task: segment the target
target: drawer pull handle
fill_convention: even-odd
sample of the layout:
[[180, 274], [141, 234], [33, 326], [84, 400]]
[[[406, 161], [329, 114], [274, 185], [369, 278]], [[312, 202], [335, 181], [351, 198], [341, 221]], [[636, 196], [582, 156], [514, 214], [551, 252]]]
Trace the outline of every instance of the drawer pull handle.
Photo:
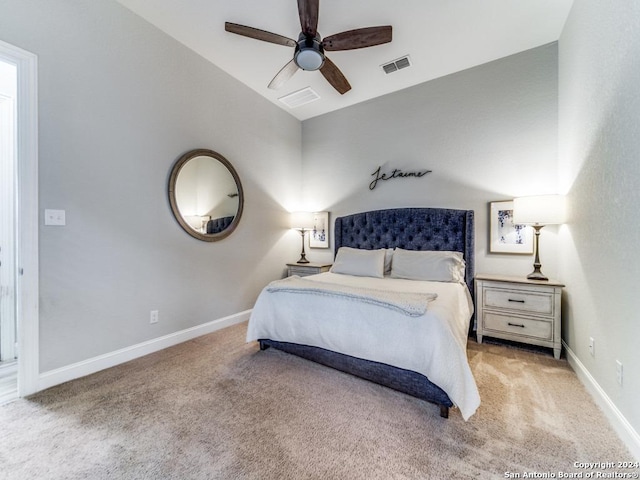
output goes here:
[[512, 299], [508, 299], [509, 302], [520, 303], [524, 304], [525, 302], [525, 300]]
[[516, 324], [509, 322], [508, 323], [509, 326], [525, 328], [525, 325], [521, 324]]

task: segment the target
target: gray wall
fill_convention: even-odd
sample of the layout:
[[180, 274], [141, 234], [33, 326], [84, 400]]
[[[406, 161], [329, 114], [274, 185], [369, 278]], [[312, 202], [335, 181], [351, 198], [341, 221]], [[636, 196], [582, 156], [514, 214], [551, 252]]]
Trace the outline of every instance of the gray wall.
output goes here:
[[[562, 33], [559, 52], [560, 176], [563, 189], [567, 191], [570, 201], [571, 219], [561, 235], [562, 252], [561, 275], [567, 282], [563, 337], [576, 356], [636, 431], [640, 433], [640, 350], [637, 345], [640, 332], [640, 299], [638, 285], [640, 266], [638, 249], [640, 239], [640, 89], [640, 3], [624, 1], [577, 0]], [[624, 378], [623, 387], [616, 383], [616, 359], [623, 363]], [[595, 357], [588, 353], [589, 336], [595, 338]]]
[[[557, 44], [550, 44], [426, 83], [361, 104], [303, 122], [303, 159], [304, 193], [310, 208], [330, 211], [332, 217], [371, 209], [410, 206], [425, 206], [472, 209], [476, 212], [476, 272], [527, 275], [532, 269], [532, 255], [509, 255], [488, 253], [488, 206], [490, 201], [509, 200], [521, 195], [557, 192]], [[379, 183], [373, 191], [369, 190], [373, 172], [382, 165], [384, 171], [430, 169], [434, 172], [419, 179], [392, 180]], [[544, 232], [541, 246], [543, 269], [550, 276], [557, 275], [556, 230], [549, 226]], [[308, 257], [314, 260], [330, 260], [330, 252], [312, 249]]]
[[[299, 237], [289, 231], [287, 213], [299, 195], [301, 123], [112, 0], [3, 0], [0, 5], [0, 39], [39, 55], [39, 196], [41, 219], [44, 208], [66, 209], [67, 227], [40, 227], [40, 371], [47, 371], [249, 309], [265, 283], [284, 274], [284, 266], [299, 250]], [[224, 155], [237, 169], [246, 194], [245, 213], [235, 233], [216, 244], [197, 241], [183, 232], [172, 216], [166, 191], [170, 167], [185, 151], [195, 148], [210, 148]], [[159, 309], [159, 324], [149, 325], [149, 311]]]

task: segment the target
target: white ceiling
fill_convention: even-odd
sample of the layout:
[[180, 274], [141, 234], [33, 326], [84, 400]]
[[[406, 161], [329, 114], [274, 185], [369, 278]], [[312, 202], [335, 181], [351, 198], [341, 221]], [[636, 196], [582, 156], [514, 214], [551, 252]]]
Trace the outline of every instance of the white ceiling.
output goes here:
[[[321, 0], [320, 5], [318, 31], [324, 37], [350, 29], [381, 25], [393, 25], [393, 42], [359, 50], [327, 52], [327, 56], [339, 67], [352, 86], [352, 90], [343, 95], [336, 92], [318, 71], [313, 72], [299, 71], [278, 91], [266, 88], [273, 77], [293, 56], [293, 48], [264, 42], [226, 32], [224, 28], [225, 21], [270, 31], [296, 40], [300, 31], [296, 0], [116, 0], [297, 118], [303, 120], [529, 49], [558, 40], [574, 0]], [[307, 105], [291, 109], [283, 105], [277, 98], [310, 86], [321, 98]], [[383, 72], [381, 65], [405, 55], [410, 55], [412, 66], [388, 75]]]

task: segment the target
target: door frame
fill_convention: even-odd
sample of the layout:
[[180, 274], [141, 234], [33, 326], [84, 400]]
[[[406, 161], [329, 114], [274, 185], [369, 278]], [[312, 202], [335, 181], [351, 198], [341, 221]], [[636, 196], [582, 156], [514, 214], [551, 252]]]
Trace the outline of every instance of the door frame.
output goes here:
[[18, 395], [22, 397], [37, 392], [39, 388], [39, 274], [38, 251], [38, 112], [37, 89], [37, 55], [0, 40], [0, 59], [17, 66], [17, 83], [16, 160], [17, 176], [16, 263], [17, 267], [16, 290], [16, 310], [18, 333]]

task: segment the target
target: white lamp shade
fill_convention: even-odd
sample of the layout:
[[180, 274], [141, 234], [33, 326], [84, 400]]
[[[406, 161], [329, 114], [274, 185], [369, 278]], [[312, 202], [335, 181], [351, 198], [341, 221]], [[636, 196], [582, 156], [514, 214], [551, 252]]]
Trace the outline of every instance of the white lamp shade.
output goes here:
[[566, 206], [565, 197], [561, 195], [539, 195], [537, 196], [531, 196], [515, 198], [513, 206], [513, 222], [516, 224], [535, 224], [542, 225], [561, 224], [566, 222]]
[[314, 224], [314, 214], [311, 212], [300, 212], [293, 212], [291, 215], [291, 228], [298, 229], [309, 229], [313, 228]]

